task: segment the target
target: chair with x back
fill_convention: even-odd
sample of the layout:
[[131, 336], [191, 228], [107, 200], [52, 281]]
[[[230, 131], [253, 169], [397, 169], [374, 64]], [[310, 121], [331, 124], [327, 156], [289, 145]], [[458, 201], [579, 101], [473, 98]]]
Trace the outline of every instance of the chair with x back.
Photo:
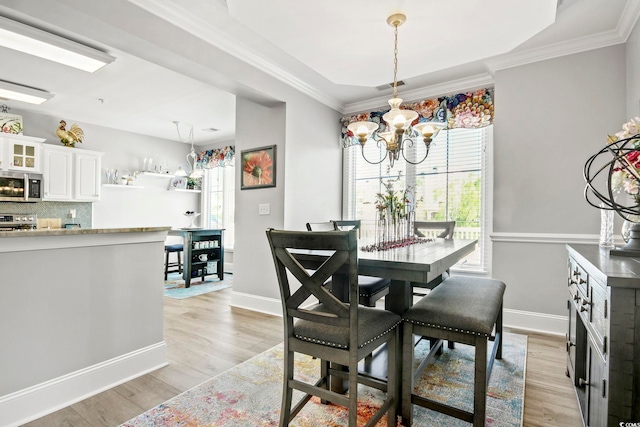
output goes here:
[[[379, 410], [372, 417], [365, 426], [374, 426], [387, 411], [389, 427], [396, 425], [396, 413], [398, 382], [399, 351], [398, 326], [401, 318], [392, 312], [341, 302], [323, 286], [326, 280], [336, 273], [348, 277], [350, 300], [357, 300], [357, 240], [355, 231], [306, 232], [302, 231], [281, 231], [270, 229], [267, 234], [277, 273], [283, 309], [284, 331], [284, 369], [283, 396], [280, 420], [280, 427], [288, 426], [291, 420], [313, 396], [348, 408], [349, 416], [348, 427], [355, 427], [357, 418], [358, 383], [386, 391], [386, 398]], [[383, 344], [388, 344], [387, 380], [376, 379], [358, 371], [358, 362]], [[320, 359], [320, 378], [314, 385], [295, 378], [294, 353], [302, 353]], [[348, 396], [332, 391], [330, 387], [332, 378], [341, 379], [348, 376], [349, 390]], [[310, 272], [302, 265], [301, 254], [309, 258], [317, 258], [319, 266]], [[291, 409], [294, 389], [306, 393]], [[301, 284], [298, 288], [291, 289], [289, 274]], [[348, 372], [333, 366], [329, 362], [348, 367]], [[316, 298], [319, 303], [310, 305], [308, 300]]]
[[[455, 227], [456, 221], [414, 221], [414, 231], [417, 237], [429, 237], [433, 234], [433, 237], [440, 238], [448, 239], [452, 239]], [[435, 233], [431, 233], [425, 232], [425, 230], [436, 230]]]
[[343, 230], [356, 229], [358, 232], [358, 238], [362, 237], [361, 236], [361, 220], [332, 220], [336, 225], [337, 229]]
[[[452, 239], [456, 222], [454, 221], [414, 221], [414, 233], [417, 237], [438, 238], [443, 238], [446, 240]], [[449, 276], [448, 270], [446, 273], [429, 283], [420, 283], [412, 282], [412, 289], [419, 288], [432, 289]], [[416, 292], [414, 289], [413, 296], [424, 296], [426, 291]]]
[[[359, 292], [359, 303], [369, 307], [375, 307], [377, 301], [389, 293], [391, 282], [389, 279], [369, 276], [358, 276]], [[307, 231], [337, 231], [341, 229], [352, 229], [357, 231], [359, 238], [360, 234], [360, 220], [331, 220], [331, 221], [319, 223], [306, 223]], [[326, 283], [330, 288], [330, 283]]]

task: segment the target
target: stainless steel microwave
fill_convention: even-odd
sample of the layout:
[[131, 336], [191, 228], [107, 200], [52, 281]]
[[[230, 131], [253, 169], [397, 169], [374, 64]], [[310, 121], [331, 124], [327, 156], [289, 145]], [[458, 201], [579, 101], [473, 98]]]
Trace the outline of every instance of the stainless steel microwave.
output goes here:
[[36, 202], [42, 200], [43, 188], [43, 178], [42, 174], [22, 172], [0, 171], [0, 201], [27, 202]]

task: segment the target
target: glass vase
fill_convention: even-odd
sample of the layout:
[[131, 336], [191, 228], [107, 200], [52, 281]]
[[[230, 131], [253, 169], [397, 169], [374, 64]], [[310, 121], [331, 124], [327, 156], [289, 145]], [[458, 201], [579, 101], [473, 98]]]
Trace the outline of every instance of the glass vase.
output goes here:
[[625, 220], [622, 226], [621, 233], [623, 240], [627, 243], [629, 242], [630, 236], [631, 227], [636, 223], [628, 220]]
[[604, 204], [600, 204], [601, 214], [601, 222], [600, 237], [599, 246], [605, 248], [614, 248], [613, 230], [614, 211], [609, 209], [604, 209]]

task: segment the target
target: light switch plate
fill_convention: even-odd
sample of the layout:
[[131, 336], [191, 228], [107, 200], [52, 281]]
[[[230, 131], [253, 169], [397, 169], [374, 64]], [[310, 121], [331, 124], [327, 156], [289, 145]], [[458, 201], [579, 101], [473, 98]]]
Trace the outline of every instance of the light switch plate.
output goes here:
[[267, 204], [259, 204], [258, 207], [258, 214], [261, 215], [269, 215], [270, 213], [270, 204], [266, 203]]

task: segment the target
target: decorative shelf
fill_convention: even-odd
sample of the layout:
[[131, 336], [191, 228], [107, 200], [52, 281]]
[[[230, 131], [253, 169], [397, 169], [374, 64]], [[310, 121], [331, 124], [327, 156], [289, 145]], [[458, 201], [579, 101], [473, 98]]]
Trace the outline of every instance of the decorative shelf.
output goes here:
[[171, 178], [175, 177], [175, 175], [166, 173], [145, 172], [141, 173], [146, 176], [157, 177], [163, 177], [161, 178], [167, 177]]
[[173, 189], [173, 191], [184, 192], [201, 193], [201, 190], [189, 189]]
[[131, 185], [111, 184], [102, 184], [102, 187], [120, 188], [137, 189], [143, 189], [144, 187], [145, 186]]

